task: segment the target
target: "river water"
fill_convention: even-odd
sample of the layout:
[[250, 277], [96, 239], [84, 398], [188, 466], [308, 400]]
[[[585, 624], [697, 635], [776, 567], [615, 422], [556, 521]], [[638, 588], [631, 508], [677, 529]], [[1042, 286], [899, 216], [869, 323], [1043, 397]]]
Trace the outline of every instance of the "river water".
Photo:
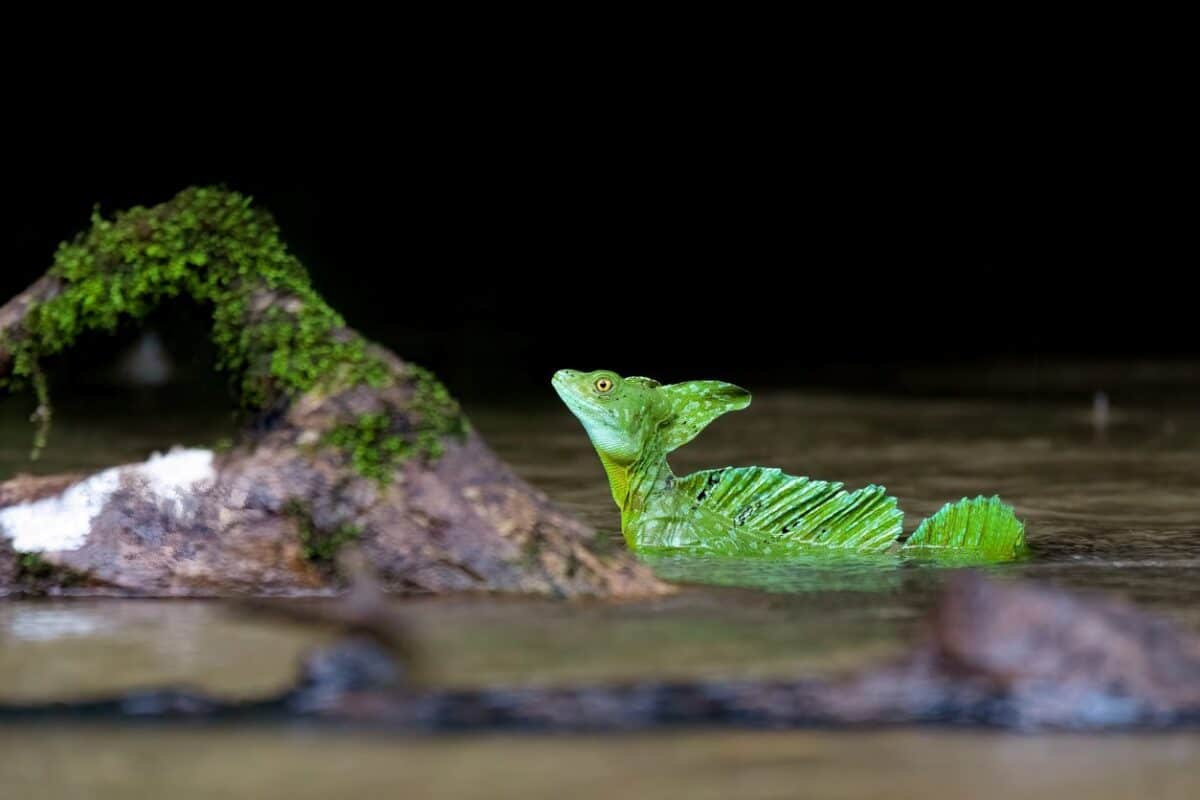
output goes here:
[[[301, 729], [209, 728], [158, 729], [38, 726], [0, 729], [0, 798], [208, 797], [690, 797], [1034, 797], [1086, 792], [1088, 797], [1195, 797], [1200, 783], [1200, 734], [1080, 737], [911, 730], [849, 733], [683, 732], [629, 736], [479, 736], [425, 739]], [[760, 464], [856, 486], [880, 482], [899, 498], [909, 530], [946, 500], [982, 493], [1003, 495], [1027, 522], [1032, 559], [992, 570], [1003, 578], [1026, 577], [1121, 595], [1200, 630], [1200, 405], [1194, 396], [1114, 400], [1107, 427], [1096, 427], [1088, 397], [942, 400], [766, 393], [747, 410], [722, 419], [672, 460], [677, 473], [730, 464]], [[720, 567], [679, 561], [658, 564], [663, 573], [690, 585], [678, 595], [650, 602], [616, 603], [461, 597], [397, 601], [425, 651], [422, 679], [435, 684], [544, 683], [658, 677], [739, 677], [831, 674], [890, 657], [914, 636], [947, 571], [916, 566], [729, 563]], [[0, 602], [0, 695], [5, 701], [75, 697], [152, 684], [186, 684], [241, 697], [288, 684], [299, 656], [324, 636], [302, 627], [239, 618], [214, 601], [29, 600]], [[562, 504], [614, 537], [618, 521], [600, 466], [577, 423], [560, 407], [547, 403], [468, 408], [475, 424], [503, 457]], [[39, 472], [86, 469], [145, 457], [153, 448], [211, 442], [233, 429], [226, 414], [163, 413], [158, 402], [138, 398], [62, 410]], [[30, 432], [22, 401], [0, 405], [0, 476], [26, 469]]]

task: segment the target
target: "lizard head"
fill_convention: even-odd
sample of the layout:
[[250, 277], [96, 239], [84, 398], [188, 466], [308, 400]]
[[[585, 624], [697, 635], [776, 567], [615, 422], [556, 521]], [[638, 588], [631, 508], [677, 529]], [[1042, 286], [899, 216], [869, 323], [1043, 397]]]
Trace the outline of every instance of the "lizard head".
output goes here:
[[572, 370], [561, 370], [553, 376], [552, 384], [569, 409], [580, 420], [601, 457], [616, 464], [626, 465], [635, 461], [651, 446], [665, 454], [687, 443], [716, 418], [724, 413], [744, 408], [750, 403], [750, 393], [732, 384], [715, 381], [694, 381], [664, 386], [649, 378], [626, 377], [604, 370], [584, 373]]

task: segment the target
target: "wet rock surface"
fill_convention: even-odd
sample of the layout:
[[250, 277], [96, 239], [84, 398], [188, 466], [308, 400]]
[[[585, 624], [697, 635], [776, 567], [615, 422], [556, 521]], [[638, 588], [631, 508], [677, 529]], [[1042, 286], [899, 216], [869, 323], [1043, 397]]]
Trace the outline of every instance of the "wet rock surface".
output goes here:
[[669, 590], [623, 549], [605, 552], [595, 531], [562, 512], [494, 455], [435, 376], [360, 336], [315, 292], [301, 263], [288, 251], [271, 216], [238, 193], [194, 187], [157, 206], [131, 208], [109, 220], [94, 216], [91, 229], [59, 247], [48, 273], [0, 308], [0, 389], [31, 387], [37, 397], [35, 452], [44, 442], [53, 416], [44, 366], [87, 333], [112, 333], [122, 321], [138, 323], [153, 309], [183, 295], [211, 311], [219, 362], [231, 375], [248, 421], [236, 447], [215, 457], [197, 452], [104, 471], [93, 476], [19, 477], [0, 483], [0, 594], [86, 592], [128, 596], [206, 596], [328, 593], [342, 586], [332, 562], [342, 545], [356, 541], [392, 591], [426, 593], [482, 591], [560, 596], [648, 596]]
[[1022, 730], [1118, 730], [1200, 726], [1200, 636], [1120, 602], [1028, 584], [1002, 584], [968, 573], [952, 580], [928, 622], [928, 630], [905, 658], [839, 680], [658, 682], [549, 688], [426, 689], [405, 681], [411, 656], [399, 621], [364, 591], [331, 609], [260, 605], [259, 611], [343, 627], [349, 635], [308, 658], [294, 687], [277, 696], [240, 703], [177, 690], [150, 690], [86, 702], [0, 708], [0, 721], [47, 719], [266, 721], [278, 720], [367, 725], [414, 733], [505, 729], [556, 731], [633, 730], [669, 726], [796, 727], [852, 727], [911, 724], [995, 727]]
[[[90, 521], [81, 545], [32, 555], [48, 571], [36, 585], [18, 578], [22, 555], [0, 536], [0, 593], [78, 593], [144, 596], [192, 596], [314, 594], [336, 591], [343, 585], [331, 558], [341, 545], [353, 540], [369, 558], [391, 591], [413, 593], [488, 591], [563, 596], [646, 596], [666, 589], [625, 552], [596, 553], [594, 531], [553, 506], [541, 493], [519, 478], [473, 433], [460, 442], [447, 442], [444, 454], [432, 465], [416, 459], [400, 468], [394, 480], [384, 483], [355, 474], [337, 449], [304, 447], [303, 440], [314, 424], [292, 425], [290, 415], [285, 423], [251, 444], [215, 458], [213, 480], [198, 483], [180, 496], [163, 498], [138, 478], [136, 470], [121, 470], [120, 484]], [[0, 509], [51, 497], [79, 480], [75, 475], [64, 479], [22, 477], [0, 484]], [[55, 581], [58, 571], [72, 580]]]

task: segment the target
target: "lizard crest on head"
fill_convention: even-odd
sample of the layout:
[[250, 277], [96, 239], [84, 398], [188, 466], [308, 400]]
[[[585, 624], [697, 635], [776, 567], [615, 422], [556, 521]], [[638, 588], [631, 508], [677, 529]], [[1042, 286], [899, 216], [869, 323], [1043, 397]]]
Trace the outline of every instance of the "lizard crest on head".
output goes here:
[[718, 417], [728, 412], [745, 408], [750, 402], [750, 393], [734, 385], [718, 381], [693, 381], [663, 386], [652, 379], [641, 377], [622, 377], [614, 372], [603, 370], [585, 373], [572, 370], [561, 370], [554, 375], [553, 386], [566, 405], [581, 422], [602, 459], [620, 465], [628, 465], [650, 455], [665, 455], [690, 441]]

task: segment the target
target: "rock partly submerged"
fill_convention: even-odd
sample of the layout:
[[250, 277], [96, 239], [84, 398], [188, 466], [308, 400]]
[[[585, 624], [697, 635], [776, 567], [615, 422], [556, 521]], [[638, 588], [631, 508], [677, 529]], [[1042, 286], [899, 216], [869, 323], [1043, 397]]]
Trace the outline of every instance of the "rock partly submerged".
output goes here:
[[672, 726], [798, 728], [925, 724], [1032, 730], [1122, 730], [1200, 727], [1200, 636], [1120, 602], [1028, 584], [1001, 584], [967, 573], [952, 580], [928, 622], [927, 631], [905, 658], [837, 680], [787, 680], [532, 687], [490, 687], [454, 690], [423, 687], [407, 678], [413, 647], [400, 621], [368, 593], [357, 592], [335, 606], [260, 604], [258, 610], [340, 627], [346, 636], [307, 658], [293, 687], [281, 694], [252, 701], [231, 701], [174, 689], [134, 691], [118, 697], [38, 706], [0, 706], [0, 722], [39, 719], [259, 722], [272, 720], [361, 725], [406, 732], [494, 730], [589, 731], [634, 730]]
[[39, 399], [35, 418], [47, 426], [51, 415], [44, 365], [87, 333], [106, 333], [182, 296], [213, 312], [213, 338], [221, 363], [238, 387], [246, 426], [236, 446], [223, 453], [183, 449], [88, 476], [18, 477], [0, 484], [0, 594], [79, 592], [156, 596], [327, 593], [340, 587], [334, 556], [349, 541], [360, 545], [391, 590], [414, 592], [490, 591], [562, 596], [634, 597], [669, 591], [648, 569], [558, 508], [514, 473], [490, 450], [436, 377], [357, 334], [315, 291], [304, 268], [286, 247], [272, 218], [241, 195], [217, 189], [188, 189], [165, 204], [94, 218], [90, 230], [59, 248], [48, 273], [0, 308], [0, 387], [33, 386]]
[[306, 449], [295, 442], [305, 429], [283, 424], [251, 445], [218, 456], [207, 450], [178, 450], [86, 477], [19, 477], [0, 485], [0, 592], [175, 596], [319, 594], [337, 590], [342, 583], [332, 559], [339, 547], [352, 541], [367, 554], [391, 591], [411, 593], [486, 591], [548, 595], [632, 597], [659, 594], [666, 588], [623, 552], [597, 553], [595, 532], [558, 509], [499, 460], [475, 433], [448, 445], [434, 465], [412, 460], [387, 484], [349, 472], [339, 451]]

